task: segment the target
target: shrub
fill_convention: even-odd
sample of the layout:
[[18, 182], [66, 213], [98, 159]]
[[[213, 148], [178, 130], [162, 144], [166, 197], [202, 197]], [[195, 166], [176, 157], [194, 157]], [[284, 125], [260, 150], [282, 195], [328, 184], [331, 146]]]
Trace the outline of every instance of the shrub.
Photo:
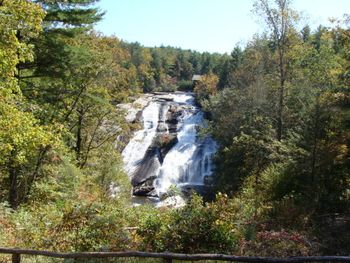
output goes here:
[[223, 253], [229, 253], [233, 251], [237, 242], [237, 237], [235, 233], [234, 228], [229, 218], [224, 218], [226, 214], [224, 212], [227, 207], [227, 205], [220, 208], [219, 205], [204, 205], [201, 197], [194, 195], [187, 206], [182, 209], [166, 212], [148, 217], [141, 225], [138, 233], [141, 239], [143, 249], [159, 251], [169, 251], [185, 253], [202, 253], [206, 252]]

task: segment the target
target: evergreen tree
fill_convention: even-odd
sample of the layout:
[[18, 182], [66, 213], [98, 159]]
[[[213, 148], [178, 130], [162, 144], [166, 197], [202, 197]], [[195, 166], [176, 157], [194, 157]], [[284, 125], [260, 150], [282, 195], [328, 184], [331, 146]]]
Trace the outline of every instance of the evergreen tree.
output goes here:
[[41, 4], [46, 13], [43, 23], [43, 31], [39, 38], [35, 41], [35, 61], [30, 64], [22, 64], [17, 67], [21, 70], [24, 69], [29, 69], [18, 77], [21, 79], [40, 77], [63, 77], [68, 71], [77, 50], [73, 50], [71, 43], [76, 36], [91, 29], [93, 24], [101, 20], [104, 14], [97, 8], [91, 6], [99, 0], [36, 0], [34, 2]]

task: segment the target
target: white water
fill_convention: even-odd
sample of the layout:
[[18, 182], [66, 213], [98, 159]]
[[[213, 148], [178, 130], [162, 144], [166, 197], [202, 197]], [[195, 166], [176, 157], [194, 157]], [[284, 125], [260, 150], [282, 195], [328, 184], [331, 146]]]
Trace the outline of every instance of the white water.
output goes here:
[[158, 123], [159, 112], [160, 104], [152, 101], [144, 108], [142, 115], [142, 123], [143, 129], [136, 132], [133, 137], [122, 152], [122, 155], [125, 167], [126, 172], [130, 175], [137, 169], [138, 165], [142, 160], [148, 148], [151, 144], [153, 139], [155, 136]]
[[[158, 175], [154, 182], [154, 186], [159, 197], [165, 193], [172, 186], [195, 185], [203, 185], [205, 178], [211, 176], [213, 169], [212, 159], [217, 147], [215, 142], [211, 137], [201, 138], [198, 135], [198, 128], [204, 125], [204, 119], [203, 114], [194, 104], [194, 97], [190, 94], [168, 94], [173, 98], [175, 103], [183, 105], [184, 110], [177, 126], [177, 134], [178, 142], [166, 155], [160, 168], [152, 173]], [[159, 122], [163, 123], [165, 119], [166, 113], [169, 107], [164, 107], [162, 112], [160, 112], [160, 102], [152, 101], [144, 110], [142, 115], [143, 123], [143, 129], [135, 133], [133, 138], [126, 147], [122, 154], [127, 173], [132, 176], [133, 172], [137, 169], [153, 139], [157, 134], [156, 129]], [[168, 129], [164, 129], [163, 133], [168, 133]]]

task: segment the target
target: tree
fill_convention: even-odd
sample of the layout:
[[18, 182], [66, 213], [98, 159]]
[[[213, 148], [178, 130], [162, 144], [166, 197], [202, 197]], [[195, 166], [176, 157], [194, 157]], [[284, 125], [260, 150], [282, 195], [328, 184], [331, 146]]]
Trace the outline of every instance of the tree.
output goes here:
[[152, 58], [151, 49], [142, 47], [139, 43], [131, 43], [133, 44], [128, 44], [127, 47], [130, 53], [131, 57], [131, 62], [136, 68], [139, 81], [141, 88], [146, 92], [153, 90], [155, 88], [154, 73], [151, 67]]
[[231, 87], [236, 85], [234, 83], [235, 77], [233, 76], [235, 72], [241, 65], [243, 61], [243, 53], [242, 49], [238, 46], [236, 46], [231, 53], [231, 56], [222, 56], [220, 63], [221, 67], [220, 68], [220, 72], [219, 77], [220, 75], [219, 86], [220, 88]]
[[215, 74], [211, 73], [206, 75], [201, 76], [201, 78], [196, 84], [194, 88], [194, 92], [197, 100], [201, 103], [205, 100], [208, 99], [210, 95], [212, 95], [216, 94], [217, 90], [217, 86], [219, 81], [219, 79]]
[[290, 8], [290, 0], [274, 0], [274, 4], [269, 0], [258, 0], [255, 4], [255, 11], [264, 18], [270, 31], [277, 55], [279, 86], [278, 91], [277, 116], [277, 139], [281, 140], [283, 136], [284, 122], [283, 124], [284, 114], [285, 86], [287, 78], [287, 71], [288, 59], [286, 55], [289, 43], [289, 38], [292, 32], [298, 17], [296, 13]]
[[[32, 45], [28, 43], [30, 39], [37, 36], [41, 29], [41, 24], [44, 13], [40, 6], [29, 1], [10, 1], [4, 0], [0, 6], [0, 76], [0, 123], [1, 127], [0, 136], [0, 179], [6, 186], [4, 190], [8, 193], [8, 200], [12, 208], [16, 208], [29, 192], [30, 186], [36, 178], [37, 172], [37, 164], [40, 163], [38, 153], [41, 149], [53, 144], [54, 142], [53, 136], [48, 127], [44, 127], [40, 126], [32, 114], [26, 107], [26, 102], [23, 98], [16, 79], [17, 70], [16, 67], [19, 62], [29, 61], [33, 59]], [[20, 186], [22, 191], [18, 191]]]
[[12, 208], [16, 208], [22, 202], [29, 192], [31, 184], [37, 179], [37, 165], [39, 165], [43, 157], [38, 155], [39, 151], [54, 145], [56, 140], [52, 132], [46, 127], [40, 126], [31, 113], [22, 112], [13, 105], [0, 100], [0, 123], [1, 127], [0, 136], [0, 181], [7, 186], [8, 200]]
[[311, 30], [309, 26], [307, 25], [305, 26], [304, 26], [301, 32], [302, 36], [302, 38], [305, 43], [308, 42], [311, 34]]
[[8, 95], [13, 91], [19, 94], [17, 83], [14, 76], [18, 73], [16, 67], [19, 62], [33, 60], [33, 46], [27, 42], [38, 35], [41, 30], [41, 24], [44, 14], [40, 6], [27, 1], [18, 1], [5, 0], [1, 2], [0, 9], [0, 75], [1, 95], [4, 96], [7, 90]]
[[71, 42], [74, 37], [85, 32], [92, 29], [92, 25], [102, 19], [104, 13], [97, 8], [91, 6], [99, 0], [34, 0], [33, 2], [40, 4], [46, 12], [43, 25], [43, 31], [39, 38], [34, 42], [35, 48], [35, 61], [31, 63], [23, 63], [18, 65], [18, 69], [25, 71], [18, 77], [23, 81], [29, 78], [46, 77], [56, 78], [64, 76], [69, 68], [72, 57], [77, 50], [72, 50]]
[[126, 55], [121, 48], [119, 40], [113, 38], [103, 37], [99, 37], [95, 34], [91, 34], [80, 37], [78, 45], [83, 46], [89, 51], [89, 55], [74, 69], [74, 77], [70, 81], [70, 85], [80, 91], [71, 103], [66, 120], [70, 130], [74, 135], [74, 139], [72, 147], [75, 152], [79, 168], [84, 168], [92, 151], [98, 149], [108, 143], [113, 143], [117, 136], [122, 130], [121, 117], [115, 110], [112, 101], [119, 103], [128, 96], [131, 90], [128, 86], [124, 86], [124, 78], [128, 76], [128, 71], [119, 64], [127, 59]]

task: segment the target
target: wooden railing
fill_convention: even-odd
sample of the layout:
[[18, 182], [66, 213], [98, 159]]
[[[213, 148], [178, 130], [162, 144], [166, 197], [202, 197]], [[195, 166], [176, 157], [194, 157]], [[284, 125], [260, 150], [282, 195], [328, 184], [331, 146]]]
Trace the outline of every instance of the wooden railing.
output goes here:
[[12, 263], [21, 263], [21, 255], [42, 256], [54, 258], [71, 259], [91, 259], [114, 258], [155, 258], [162, 259], [166, 262], [172, 262], [172, 260], [192, 261], [207, 260], [223, 261], [246, 262], [273, 263], [291, 263], [314, 262], [350, 262], [350, 256], [320, 256], [298, 257], [281, 258], [269, 257], [248, 257], [228, 255], [218, 254], [195, 254], [163, 253], [155, 253], [134, 251], [126, 252], [82, 252], [66, 253], [46, 251], [33, 250], [10, 248], [0, 248], [0, 254], [8, 254], [12, 255]]

